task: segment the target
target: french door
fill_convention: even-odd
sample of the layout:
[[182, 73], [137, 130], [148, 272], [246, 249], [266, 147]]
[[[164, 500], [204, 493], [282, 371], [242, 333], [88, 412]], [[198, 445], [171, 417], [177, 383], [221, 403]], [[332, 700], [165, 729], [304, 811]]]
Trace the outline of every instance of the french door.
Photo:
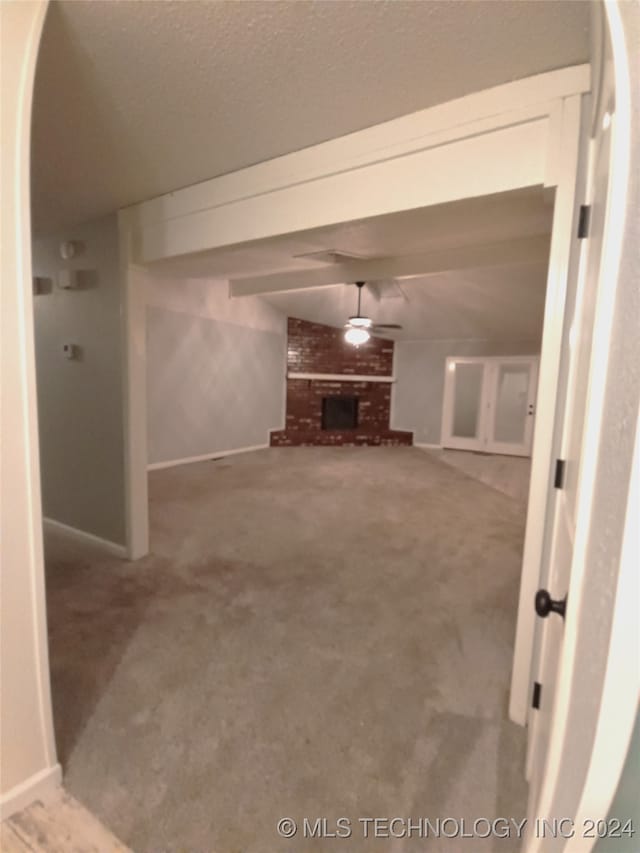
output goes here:
[[532, 443], [538, 368], [538, 359], [527, 356], [502, 357], [449, 357], [446, 362], [442, 433], [443, 447], [529, 457]]

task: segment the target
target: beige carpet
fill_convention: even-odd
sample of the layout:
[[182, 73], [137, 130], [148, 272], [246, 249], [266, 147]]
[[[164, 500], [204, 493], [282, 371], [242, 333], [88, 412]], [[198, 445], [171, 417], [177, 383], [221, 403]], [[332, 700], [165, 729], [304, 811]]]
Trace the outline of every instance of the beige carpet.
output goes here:
[[[518, 850], [515, 839], [364, 839], [359, 818], [520, 818], [525, 814], [524, 732], [506, 720], [524, 520], [522, 505], [414, 448], [281, 448], [157, 472], [150, 476], [152, 555], [133, 565], [107, 559], [53, 537], [46, 544], [55, 723], [67, 788], [137, 853], [190, 851], [201, 853], [295, 853], [300, 850], [460, 851]], [[350, 818], [353, 830], [349, 840], [302, 838], [303, 818]], [[290, 841], [276, 835], [276, 822], [285, 815], [301, 823], [298, 835]]]
[[524, 504], [527, 504], [531, 469], [531, 459], [527, 457], [522, 457], [480, 453], [448, 449], [430, 449], [424, 449], [428, 454], [497, 490]]

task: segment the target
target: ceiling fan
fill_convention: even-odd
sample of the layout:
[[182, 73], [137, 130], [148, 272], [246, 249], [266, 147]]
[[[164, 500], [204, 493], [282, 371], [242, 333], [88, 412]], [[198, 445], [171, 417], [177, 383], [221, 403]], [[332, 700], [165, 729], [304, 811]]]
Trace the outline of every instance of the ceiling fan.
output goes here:
[[403, 327], [398, 324], [379, 324], [375, 323], [369, 318], [363, 315], [361, 309], [361, 300], [362, 290], [366, 282], [359, 281], [354, 283], [358, 289], [357, 311], [356, 315], [350, 317], [345, 327], [345, 340], [349, 343], [355, 346], [359, 346], [365, 343], [370, 339], [371, 335], [379, 335], [387, 330], [398, 330]]

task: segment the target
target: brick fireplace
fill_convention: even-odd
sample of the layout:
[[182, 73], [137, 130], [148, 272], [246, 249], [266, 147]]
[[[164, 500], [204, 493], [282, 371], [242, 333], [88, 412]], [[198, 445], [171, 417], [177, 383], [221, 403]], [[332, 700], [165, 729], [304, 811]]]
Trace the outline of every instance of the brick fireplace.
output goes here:
[[271, 433], [271, 446], [320, 445], [412, 445], [412, 433], [389, 429], [394, 342], [373, 337], [364, 345], [358, 348], [344, 342], [343, 330], [294, 318], [288, 318], [288, 335], [286, 428]]

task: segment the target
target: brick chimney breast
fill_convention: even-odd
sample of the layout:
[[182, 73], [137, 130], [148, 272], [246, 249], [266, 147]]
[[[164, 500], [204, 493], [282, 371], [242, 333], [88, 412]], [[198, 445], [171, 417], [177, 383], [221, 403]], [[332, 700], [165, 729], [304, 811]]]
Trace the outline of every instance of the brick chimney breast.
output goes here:
[[[343, 330], [295, 318], [288, 318], [287, 395], [285, 429], [271, 432], [271, 446], [320, 445], [336, 446], [341, 445], [412, 445], [412, 433], [390, 429], [390, 407], [394, 341], [373, 337], [364, 345], [356, 348], [345, 341]], [[323, 429], [323, 400], [342, 396], [357, 399], [357, 422], [355, 428]], [[371, 379], [341, 380], [344, 375], [372, 378]], [[301, 378], [294, 374], [305, 374]]]

